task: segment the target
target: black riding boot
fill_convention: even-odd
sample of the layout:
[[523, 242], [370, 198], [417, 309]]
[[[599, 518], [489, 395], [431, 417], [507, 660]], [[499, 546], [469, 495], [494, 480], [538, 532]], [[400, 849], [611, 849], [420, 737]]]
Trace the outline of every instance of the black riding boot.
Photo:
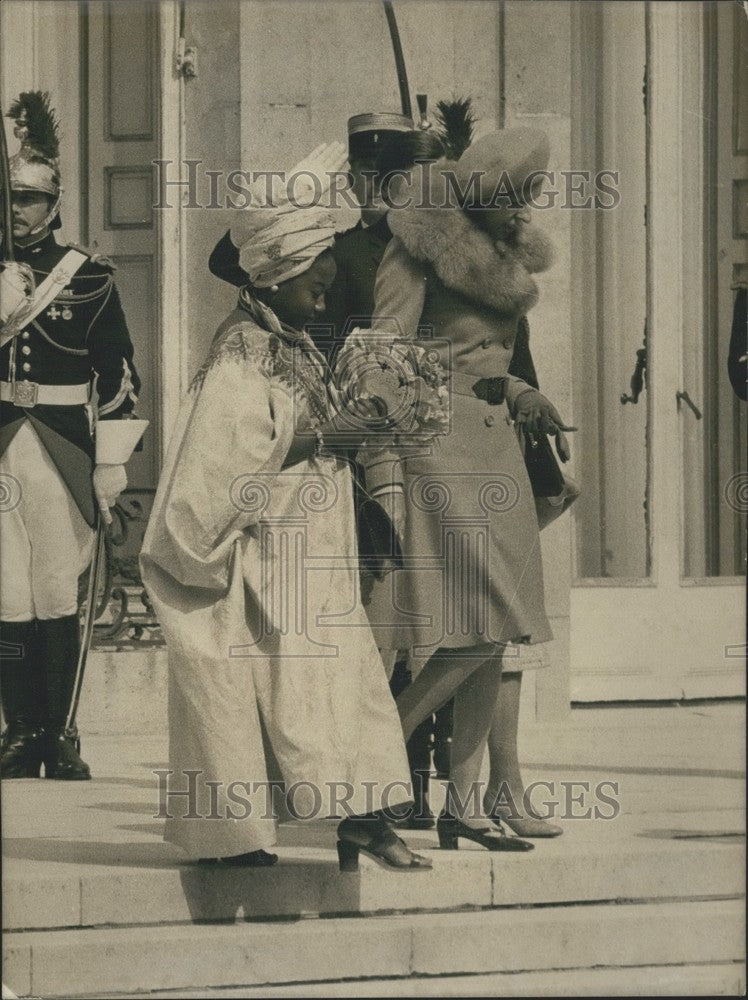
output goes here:
[[46, 778], [61, 780], [87, 780], [91, 778], [90, 768], [79, 756], [80, 745], [77, 730], [66, 731], [66, 721], [73, 695], [80, 642], [78, 615], [70, 615], [62, 618], [39, 621], [41, 648], [46, 670], [47, 714], [45, 726], [46, 733], [44, 759]]
[[[432, 735], [433, 717], [429, 715], [414, 731], [406, 745], [414, 799], [413, 804], [395, 807], [390, 811], [391, 817], [398, 826], [410, 829], [431, 829], [434, 825], [434, 817], [429, 808], [428, 801], [428, 794], [431, 765], [430, 743]], [[399, 661], [395, 666], [390, 683], [391, 693], [395, 699], [411, 682], [411, 673], [407, 668], [407, 661]]]
[[0, 692], [4, 718], [7, 726], [0, 745], [0, 775], [3, 779], [39, 777], [43, 752], [43, 736], [42, 723], [45, 692], [37, 643], [37, 621], [23, 622], [0, 622]]
[[431, 743], [433, 728], [433, 718], [429, 715], [413, 732], [406, 745], [414, 796], [414, 805], [410, 815], [404, 826], [410, 829], [432, 829], [435, 824], [434, 816], [430, 809], [428, 800], [431, 769]]
[[451, 700], [435, 713], [434, 736], [434, 743], [433, 747], [435, 772], [438, 779], [449, 780], [453, 724], [453, 700]]
[[393, 673], [389, 681], [390, 692], [395, 700], [399, 695], [411, 682], [411, 673], [407, 666], [407, 660], [399, 660], [394, 664]]

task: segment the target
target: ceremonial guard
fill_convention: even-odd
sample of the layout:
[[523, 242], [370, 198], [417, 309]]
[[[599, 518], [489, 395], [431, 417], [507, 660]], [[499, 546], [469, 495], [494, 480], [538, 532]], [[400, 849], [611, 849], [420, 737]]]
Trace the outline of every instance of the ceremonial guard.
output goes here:
[[[340, 341], [356, 326], [370, 326], [374, 304], [374, 285], [378, 267], [391, 236], [386, 216], [388, 206], [380, 197], [381, 155], [393, 142], [406, 135], [423, 137], [423, 133], [417, 133], [411, 118], [395, 112], [364, 113], [351, 117], [348, 122], [348, 147], [352, 190], [361, 207], [361, 221], [352, 229], [338, 236], [334, 250], [338, 271], [327, 301], [326, 322], [332, 325], [334, 339]], [[399, 162], [394, 169], [403, 169]]]
[[[109, 510], [127, 484], [124, 464], [132, 451], [134, 425], [130, 419], [140, 385], [134, 366], [132, 345], [109, 262], [84, 249], [57, 244], [51, 231], [59, 227], [60, 183], [58, 125], [47, 94], [28, 91], [13, 103], [8, 116], [16, 121], [15, 132], [22, 149], [10, 159], [4, 190], [10, 181], [12, 212], [5, 211], [4, 246], [13, 245], [2, 257], [15, 257], [16, 264], [4, 263], [0, 321], [0, 483], [2, 487], [0, 601], [2, 651], [1, 694], [5, 724], [0, 765], [3, 778], [39, 777], [42, 763], [46, 778], [81, 781], [91, 777], [89, 766], [81, 759], [76, 729], [66, 727], [79, 660], [78, 580], [91, 559], [97, 518], [111, 521]], [[23, 310], [12, 313], [12, 275], [30, 278]]]

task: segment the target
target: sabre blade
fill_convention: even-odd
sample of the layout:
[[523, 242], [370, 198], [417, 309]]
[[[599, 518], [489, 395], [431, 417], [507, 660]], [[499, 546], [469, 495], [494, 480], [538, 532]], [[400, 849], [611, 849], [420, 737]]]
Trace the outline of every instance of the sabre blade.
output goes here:
[[92, 561], [90, 565], [87, 598], [87, 605], [75, 678], [72, 701], [66, 721], [66, 731], [73, 729], [79, 704], [86, 664], [92, 636], [96, 613], [96, 598], [98, 591], [104, 559], [105, 541], [105, 527], [100, 517], [97, 529], [95, 546]]

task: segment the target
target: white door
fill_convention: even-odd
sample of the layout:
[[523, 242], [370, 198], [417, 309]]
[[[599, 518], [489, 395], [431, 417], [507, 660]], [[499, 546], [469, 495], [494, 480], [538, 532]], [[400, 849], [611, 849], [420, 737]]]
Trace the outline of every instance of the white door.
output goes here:
[[129, 492], [153, 492], [158, 477], [160, 444], [159, 297], [159, 213], [154, 211], [153, 172], [152, 161], [158, 157], [160, 120], [159, 74], [159, 5], [138, 0], [111, 1], [81, 5], [82, 32], [87, 53], [84, 88], [88, 182], [84, 207], [85, 237], [116, 264], [115, 278], [135, 350], [135, 362], [142, 384], [136, 409], [138, 417], [150, 420], [141, 451], [135, 453], [128, 464]]
[[618, 172], [619, 203], [609, 210], [574, 212], [575, 422], [579, 424], [577, 470], [584, 492], [575, 512], [575, 580], [571, 597], [571, 696], [573, 701], [690, 698], [744, 694], [745, 446], [746, 406], [734, 397], [725, 369], [732, 310], [731, 284], [746, 273], [745, 203], [748, 156], [744, 125], [748, 102], [745, 68], [733, 55], [748, 44], [745, 14], [738, 4], [654, 4], [626, 3], [577, 4], [575, 148], [582, 165]]

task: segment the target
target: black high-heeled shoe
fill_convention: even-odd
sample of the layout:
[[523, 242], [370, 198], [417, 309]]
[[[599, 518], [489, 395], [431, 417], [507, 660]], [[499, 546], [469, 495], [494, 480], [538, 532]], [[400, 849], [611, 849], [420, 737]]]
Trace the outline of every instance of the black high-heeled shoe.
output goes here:
[[340, 872], [354, 872], [358, 870], [359, 855], [362, 851], [383, 867], [400, 871], [423, 871], [432, 869], [431, 860], [411, 851], [407, 846], [383, 820], [374, 821], [349, 817], [339, 823], [337, 847]]
[[215, 858], [202, 858], [198, 859], [198, 864], [205, 865], [214, 865], [234, 867], [270, 867], [276, 864], [278, 860], [278, 855], [261, 849], [234, 856]]
[[440, 848], [444, 850], [457, 850], [459, 846], [459, 838], [468, 839], [479, 844], [490, 851], [503, 851], [524, 852], [534, 850], [534, 845], [528, 842], [515, 837], [509, 837], [501, 825], [492, 820], [494, 826], [483, 829], [475, 829], [467, 826], [455, 817], [443, 814], [437, 819], [437, 830]]

